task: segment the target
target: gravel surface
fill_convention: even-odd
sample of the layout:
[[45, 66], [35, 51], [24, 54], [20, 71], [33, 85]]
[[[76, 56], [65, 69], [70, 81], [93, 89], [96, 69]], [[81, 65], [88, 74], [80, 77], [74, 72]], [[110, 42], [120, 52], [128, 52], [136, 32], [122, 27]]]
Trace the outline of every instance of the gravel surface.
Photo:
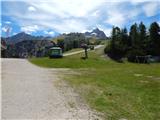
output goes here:
[[87, 119], [85, 120], [92, 119], [98, 119], [97, 114], [97, 113], [90, 110], [90, 109], [74, 90], [68, 85], [64, 82], [61, 82], [60, 78], [58, 76], [59, 72], [65, 72], [65, 70], [61, 69], [60, 71], [57, 69], [51, 69], [41, 68], [34, 65], [28, 62], [27, 60], [23, 59], [2, 59], [2, 114], [2, 118], [3, 120], [8, 119], [21, 119], [19, 120], [26, 119], [40, 119], [44, 120], [63, 119]]
[[[69, 56], [77, 54], [84, 52], [84, 50], [79, 50], [81, 51], [70, 52], [72, 53], [66, 53], [62, 55], [64, 56]], [[94, 47], [94, 49], [98, 49], [99, 48], [104, 47], [104, 45], [98, 45]], [[88, 51], [90, 50], [89, 48]]]

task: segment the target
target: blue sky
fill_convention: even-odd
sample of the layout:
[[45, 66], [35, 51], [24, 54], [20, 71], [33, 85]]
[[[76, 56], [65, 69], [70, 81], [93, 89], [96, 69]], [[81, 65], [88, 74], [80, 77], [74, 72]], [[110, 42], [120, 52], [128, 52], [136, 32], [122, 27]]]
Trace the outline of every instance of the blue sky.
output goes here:
[[54, 36], [58, 33], [81, 32], [89, 31], [97, 27], [105, 32], [108, 37], [111, 32], [112, 26], [118, 26], [122, 28], [125, 27], [129, 28], [133, 23], [143, 21], [146, 26], [149, 27], [150, 23], [155, 21], [160, 24], [160, 0], [112, 0], [112, 2], [109, 0], [45, 0], [45, 2], [41, 0], [2, 0], [1, 5], [1, 36], [6, 36], [6, 31], [8, 31], [9, 35], [14, 35], [20, 32], [25, 32], [29, 34], [36, 35], [47, 35]]

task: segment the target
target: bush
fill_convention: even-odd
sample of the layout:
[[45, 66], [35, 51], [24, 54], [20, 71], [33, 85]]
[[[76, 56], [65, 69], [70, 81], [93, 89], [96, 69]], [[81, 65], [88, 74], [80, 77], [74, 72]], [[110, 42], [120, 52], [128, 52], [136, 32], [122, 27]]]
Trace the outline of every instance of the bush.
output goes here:
[[108, 45], [104, 50], [104, 51], [110, 58], [114, 60], [119, 61], [122, 59], [123, 55], [122, 51], [118, 50], [120, 49], [116, 49], [112, 50]]
[[107, 54], [110, 52], [110, 47], [111, 46], [107, 45], [104, 50], [104, 53]]
[[127, 52], [127, 57], [128, 61], [133, 62], [137, 61], [136, 60], [136, 56], [145, 56], [146, 55], [142, 50], [136, 49], [134, 49]]

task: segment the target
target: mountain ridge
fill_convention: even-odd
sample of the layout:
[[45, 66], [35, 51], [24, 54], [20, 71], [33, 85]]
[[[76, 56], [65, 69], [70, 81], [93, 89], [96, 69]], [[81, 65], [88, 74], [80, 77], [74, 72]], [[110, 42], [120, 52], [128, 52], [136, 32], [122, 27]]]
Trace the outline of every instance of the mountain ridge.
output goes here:
[[98, 29], [100, 28], [96, 28], [94, 29], [90, 32], [86, 32], [84, 33], [86, 37], [95, 37], [99, 39], [106, 39], [107, 37], [103, 31], [101, 30]]
[[21, 32], [17, 34], [7, 38], [4, 38], [7, 44], [15, 44], [23, 41], [30, 40], [50, 40], [54, 37], [46, 36], [48, 37], [40, 36], [35, 36], [28, 34], [24, 32]]
[[[15, 44], [23, 41], [30, 40], [51, 40], [56, 37], [46, 36], [41, 36], [43, 35], [39, 36], [36, 36], [28, 34], [24, 32], [21, 32], [17, 34], [7, 38], [1, 37], [1, 38], [5, 39], [6, 43], [9, 44]], [[95, 28], [97, 29], [94, 29], [90, 32], [86, 32], [82, 34], [84, 34], [86, 38], [93, 37], [97, 38], [98, 39], [106, 39], [107, 37], [103, 31], [101, 30], [98, 29], [100, 28]], [[63, 34], [59, 34], [59, 36], [64, 35], [68, 35], [65, 33]]]

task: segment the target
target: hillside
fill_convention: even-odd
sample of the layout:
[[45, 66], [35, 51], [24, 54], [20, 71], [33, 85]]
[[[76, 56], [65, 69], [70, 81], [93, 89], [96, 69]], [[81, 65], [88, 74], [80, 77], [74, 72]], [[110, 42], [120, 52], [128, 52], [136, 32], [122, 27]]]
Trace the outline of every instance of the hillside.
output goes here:
[[[69, 68], [67, 73], [64, 73], [64, 79], [83, 97], [91, 107], [100, 112], [101, 112], [105, 120], [118, 120], [122, 119], [127, 120], [155, 120], [159, 118], [159, 103], [158, 99], [160, 96], [159, 86], [160, 74], [160, 64], [156, 63], [157, 64], [135, 64], [127, 62], [123, 63], [118, 63], [108, 58], [102, 57], [102, 50], [99, 49], [95, 51], [89, 51], [88, 54], [89, 58], [85, 60], [79, 58], [85, 55], [82, 53], [76, 55], [70, 56], [65, 57], [61, 59], [50, 59], [46, 57], [37, 59], [35, 58], [29, 59], [32, 63], [42, 67], [53, 68]], [[63, 71], [58, 74], [62, 77]]]
[[35, 36], [28, 34], [27, 34], [24, 32], [19, 33], [13, 36], [6, 38], [1, 38], [5, 41], [7, 48], [5, 57], [26, 57], [33, 56], [40, 57], [48, 55], [47, 53], [49, 48], [55, 45], [54, 43], [58, 44], [56, 45], [62, 48], [63, 52], [66, 51], [70, 50], [74, 48], [81, 48], [81, 44], [85, 43], [86, 44], [91, 45], [89, 44], [93, 44], [95, 45], [100, 44], [101, 40], [107, 39], [105, 33], [97, 28], [93, 30], [91, 31], [93, 32], [79, 33], [74, 33], [62, 34], [54, 38], [52, 37], [39, 36]]
[[51, 37], [37, 36], [30, 35], [25, 33], [26, 32], [23, 32], [19, 33], [13, 36], [6, 38], [6, 43], [9, 44], [16, 44], [16, 43], [28, 40], [50, 40], [53, 38]]

